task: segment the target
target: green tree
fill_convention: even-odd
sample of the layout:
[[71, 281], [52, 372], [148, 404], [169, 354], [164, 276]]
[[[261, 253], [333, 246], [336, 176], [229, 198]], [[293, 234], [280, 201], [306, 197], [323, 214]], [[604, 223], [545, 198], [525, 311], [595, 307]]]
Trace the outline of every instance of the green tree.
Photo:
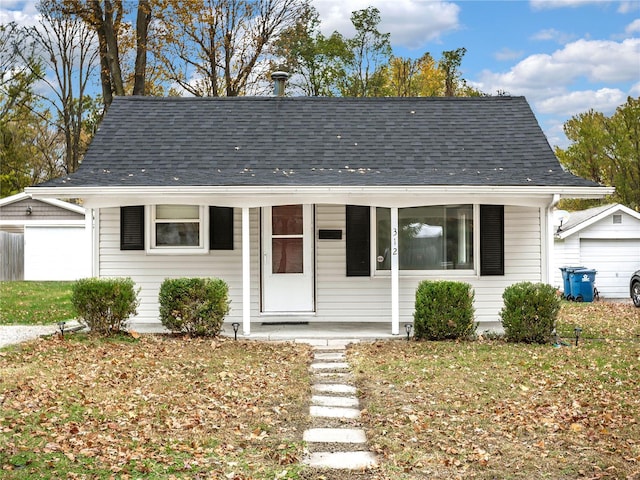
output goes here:
[[[572, 173], [607, 186], [616, 186], [616, 192], [612, 198], [603, 200], [607, 202], [616, 201], [636, 210], [640, 210], [640, 97], [636, 98], [628, 97], [627, 102], [617, 108], [616, 112], [610, 117], [593, 110], [574, 116], [564, 124], [564, 130], [567, 137], [572, 143], [566, 150], [556, 147], [556, 154], [561, 164]], [[576, 209], [592, 206], [593, 202], [578, 202], [561, 202], [561, 208]]]
[[320, 21], [317, 11], [310, 5], [298, 20], [295, 25], [285, 30], [274, 44], [274, 53], [280, 61], [273, 65], [272, 69], [277, 70], [283, 68], [292, 74], [289, 84], [307, 96], [333, 96], [338, 94], [337, 81], [345, 77], [345, 67], [351, 59], [352, 53], [349, 49], [343, 36], [337, 32], [333, 32], [328, 38], [320, 32]]
[[26, 30], [13, 23], [0, 25], [0, 122], [12, 120], [16, 113], [21, 111], [22, 107], [30, 105], [34, 100], [33, 84], [43, 75], [42, 65], [36, 53], [34, 45], [30, 42]]
[[347, 45], [353, 54], [349, 63], [347, 75], [340, 87], [342, 96], [361, 97], [380, 96], [384, 94], [385, 78], [383, 74], [383, 66], [388, 63], [392, 53], [389, 33], [382, 33], [377, 29], [381, 20], [380, 11], [374, 7], [369, 7], [365, 9], [352, 12], [351, 21], [356, 31], [355, 37], [347, 40]]
[[51, 139], [51, 133], [47, 128], [48, 112], [42, 112], [34, 88], [36, 81], [43, 76], [43, 69], [34, 45], [30, 40], [25, 29], [12, 23], [0, 26], [0, 196], [4, 197], [20, 192], [23, 188], [44, 178], [48, 178], [51, 167], [43, 153]]
[[456, 93], [459, 88], [461, 74], [458, 68], [461, 66], [463, 57], [466, 53], [466, 48], [462, 47], [455, 50], [447, 51], [443, 51], [441, 59], [439, 63], [439, 68], [444, 72], [445, 80], [445, 96], [456, 96]]

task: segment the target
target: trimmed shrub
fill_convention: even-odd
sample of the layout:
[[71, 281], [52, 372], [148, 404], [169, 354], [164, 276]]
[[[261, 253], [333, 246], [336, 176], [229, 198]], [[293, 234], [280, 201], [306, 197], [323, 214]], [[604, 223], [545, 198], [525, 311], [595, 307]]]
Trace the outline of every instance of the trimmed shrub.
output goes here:
[[554, 287], [541, 283], [521, 282], [506, 288], [503, 294], [504, 305], [501, 311], [501, 317], [507, 341], [530, 343], [546, 343], [552, 340], [560, 307], [560, 300]]
[[109, 335], [116, 334], [125, 329], [129, 317], [137, 314], [137, 309], [139, 302], [134, 282], [129, 278], [87, 278], [76, 281], [72, 286], [72, 303], [79, 317], [79, 321], [88, 326], [92, 332], [102, 335]]
[[474, 293], [470, 285], [464, 282], [448, 281], [423, 281], [417, 286], [414, 319], [414, 335], [416, 339], [439, 340], [460, 338], [469, 336], [475, 331], [474, 320], [474, 310], [473, 305]]
[[186, 333], [193, 336], [216, 336], [220, 333], [225, 315], [229, 312], [228, 286], [223, 280], [215, 278], [179, 278], [177, 279], [165, 279], [161, 286], [159, 294], [160, 312], [160, 320], [165, 327], [175, 333]]

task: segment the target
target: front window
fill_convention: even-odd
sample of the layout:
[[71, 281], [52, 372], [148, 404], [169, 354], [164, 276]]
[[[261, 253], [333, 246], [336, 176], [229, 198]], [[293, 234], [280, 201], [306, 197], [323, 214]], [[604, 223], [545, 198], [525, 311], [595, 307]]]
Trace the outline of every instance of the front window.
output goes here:
[[173, 251], [177, 249], [204, 249], [204, 209], [196, 205], [157, 205], [152, 208], [151, 222], [153, 223], [151, 231], [151, 249], [165, 249]]
[[[473, 205], [445, 205], [408, 208], [398, 209], [398, 234], [399, 270], [456, 270], [473, 268]], [[391, 246], [390, 208], [376, 208], [377, 270], [390, 270], [391, 260], [390, 250]]]

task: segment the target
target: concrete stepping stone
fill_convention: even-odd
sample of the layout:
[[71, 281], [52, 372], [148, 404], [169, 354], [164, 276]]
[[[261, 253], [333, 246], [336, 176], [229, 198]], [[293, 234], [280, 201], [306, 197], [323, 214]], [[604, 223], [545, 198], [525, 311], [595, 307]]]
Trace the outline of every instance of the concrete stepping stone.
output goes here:
[[334, 396], [312, 395], [311, 402], [316, 405], [323, 406], [346, 407], [357, 407], [360, 403], [356, 397]]
[[324, 344], [326, 345], [316, 345], [312, 346], [312, 350], [315, 352], [345, 352], [346, 350], [346, 346], [334, 345], [328, 345]]
[[341, 428], [314, 428], [306, 430], [303, 434], [303, 441], [310, 443], [366, 443], [366, 435], [363, 429]]
[[369, 467], [373, 467], [377, 466], [377, 459], [373, 453], [366, 451], [358, 451], [354, 452], [321, 452], [311, 453], [308, 457], [303, 460], [305, 464], [312, 467], [322, 468], [345, 469], [363, 469]]
[[361, 413], [359, 409], [355, 408], [339, 407], [323, 406], [312, 405], [310, 408], [310, 414], [312, 417], [333, 418], [340, 418], [355, 419], [359, 418]]
[[316, 384], [312, 386], [312, 390], [317, 392], [328, 393], [338, 393], [356, 395], [356, 389], [354, 386], [343, 384]]
[[333, 371], [335, 372], [313, 372], [314, 377], [324, 378], [335, 377], [340, 378], [351, 377], [352, 375], [351, 373], [347, 372], [337, 372]]
[[314, 359], [316, 360], [329, 361], [337, 361], [344, 360], [345, 358], [345, 353], [341, 352], [320, 352], [314, 354]]
[[349, 365], [345, 362], [319, 362], [317, 363], [312, 363], [311, 366], [312, 369], [322, 370], [339, 369], [349, 369]]

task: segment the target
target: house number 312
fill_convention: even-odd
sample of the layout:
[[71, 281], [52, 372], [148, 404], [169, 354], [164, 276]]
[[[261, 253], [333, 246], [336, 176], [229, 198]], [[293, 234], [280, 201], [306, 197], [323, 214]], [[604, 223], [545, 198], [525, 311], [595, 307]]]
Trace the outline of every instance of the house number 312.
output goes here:
[[392, 235], [392, 255], [397, 256], [398, 254], [398, 232], [397, 228], [393, 228]]

